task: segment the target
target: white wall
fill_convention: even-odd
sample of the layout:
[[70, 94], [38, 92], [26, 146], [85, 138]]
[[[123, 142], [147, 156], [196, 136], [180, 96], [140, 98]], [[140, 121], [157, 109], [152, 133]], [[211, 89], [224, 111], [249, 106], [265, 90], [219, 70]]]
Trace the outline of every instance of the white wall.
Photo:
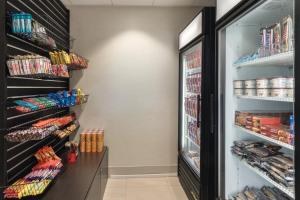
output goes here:
[[74, 50], [90, 60], [89, 68], [83, 72], [73, 72], [72, 86], [82, 88], [85, 92], [90, 94], [89, 102], [77, 110], [82, 128], [105, 128], [105, 144], [110, 147], [109, 164], [112, 174], [168, 173], [176, 171], [177, 162], [178, 122], [178, 78], [179, 74], [178, 39], [178, 34], [198, 12], [200, 8], [157, 8], [135, 7], [71, 7], [71, 35], [76, 38]]

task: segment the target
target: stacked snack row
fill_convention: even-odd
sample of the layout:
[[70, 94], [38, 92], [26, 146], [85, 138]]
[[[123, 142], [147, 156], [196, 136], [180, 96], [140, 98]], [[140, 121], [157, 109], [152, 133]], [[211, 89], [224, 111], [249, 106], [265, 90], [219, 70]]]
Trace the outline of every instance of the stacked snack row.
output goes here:
[[63, 166], [61, 159], [57, 156], [52, 148], [46, 146], [39, 150], [34, 155], [38, 162], [32, 169], [32, 171], [27, 175], [25, 177], [18, 180], [13, 184], [4, 190], [4, 197], [7, 199], [19, 199], [27, 197], [32, 197], [37, 196], [42, 194], [53, 180], [60, 172]]
[[200, 146], [200, 130], [197, 125], [197, 122], [195, 121], [191, 122], [188, 122], [188, 134], [190, 139], [196, 144]]
[[278, 189], [274, 187], [271, 187], [265, 186], [260, 189], [246, 186], [243, 191], [233, 195], [233, 200], [255, 200], [253, 199], [262, 200], [290, 200], [292, 199]]
[[235, 124], [241, 127], [243, 127], [256, 133], [261, 134], [268, 137], [278, 141], [293, 145], [294, 143], [294, 131], [293, 133], [294, 127], [294, 116], [290, 113], [272, 113], [244, 112], [236, 111], [235, 116]]
[[288, 16], [284, 18], [279, 22], [269, 27], [265, 27], [261, 28], [260, 33], [259, 32], [261, 38], [260, 45], [259, 49], [255, 53], [241, 57], [234, 63], [236, 64], [240, 64], [248, 61], [252, 61], [256, 59], [268, 56], [275, 55], [279, 53], [285, 53], [283, 52], [293, 51], [294, 47], [293, 42], [294, 44], [294, 37], [293, 32], [294, 34], [293, 25], [293, 20], [291, 16]]
[[30, 127], [25, 129], [15, 131], [8, 133], [5, 137], [6, 140], [10, 142], [23, 142], [33, 140], [41, 140], [52, 134], [56, 135], [56, 131], [72, 122], [76, 119], [75, 115], [67, 115], [67, 116], [56, 118], [50, 118], [45, 120], [41, 120], [34, 124]]
[[82, 91], [81, 89], [74, 89], [70, 91], [63, 91], [55, 93], [52, 93], [48, 94], [49, 97], [54, 100], [58, 102], [58, 107], [68, 107], [82, 104], [87, 102], [88, 95], [85, 95]]
[[40, 45], [47, 47], [51, 49], [55, 49], [56, 47], [56, 43], [54, 39], [48, 36], [47, 31], [46, 33], [46, 28], [36, 21], [32, 19], [32, 15], [28, 13], [20, 12], [22, 13], [15, 13], [11, 14], [11, 19], [12, 25], [11, 29], [12, 33], [18, 35], [23, 38], [25, 38], [32, 41], [37, 43]]
[[82, 152], [91, 153], [96, 153], [96, 152], [100, 153], [103, 151], [104, 147], [104, 130], [102, 129], [85, 129], [80, 135], [80, 151]]
[[199, 48], [199, 50], [195, 50], [195, 51], [191, 53], [186, 56], [186, 64], [188, 69], [192, 69], [196, 68], [201, 67], [202, 62], [202, 58], [201, 51]]
[[56, 107], [58, 103], [49, 97], [37, 97], [35, 98], [25, 98], [21, 100], [16, 100], [12, 102], [17, 105], [15, 108], [17, 110], [24, 113], [38, 110], [42, 109]]
[[268, 176], [277, 183], [292, 191], [295, 185], [294, 176], [295, 171], [294, 166], [293, 159], [280, 151], [281, 146], [275, 146], [268, 144], [263, 143], [249, 140], [245, 140], [241, 141], [235, 141], [233, 146], [231, 150], [233, 154], [245, 160], [248, 164], [257, 169]]
[[187, 114], [195, 118], [197, 118], [198, 110], [198, 103], [197, 96], [194, 96], [190, 97], [186, 97], [185, 100], [185, 110]]
[[269, 97], [277, 97], [284, 98], [288, 97], [293, 98], [294, 96], [294, 78], [290, 77], [275, 77], [271, 78], [262, 78], [247, 80], [238, 80], [234, 81], [234, 92], [236, 96], [240, 96], [244, 95], [248, 96]]
[[201, 73], [197, 73], [199, 74], [195, 74], [187, 77], [186, 80], [187, 90], [188, 92], [199, 93], [201, 92]]
[[24, 113], [35, 111], [47, 108], [52, 108], [56, 107], [60, 108], [69, 107], [82, 104], [87, 102], [88, 95], [86, 95], [80, 90], [82, 89], [73, 89], [73, 90], [69, 92], [67, 91], [63, 91], [55, 93], [49, 93], [48, 96], [44, 97], [29, 98], [25, 98], [21, 100], [16, 100], [12, 102], [17, 105], [15, 108], [17, 110]]
[[50, 58], [53, 64], [60, 64], [67, 65], [72, 69], [74, 68], [83, 69], [88, 67], [88, 60], [74, 53], [72, 53], [68, 54], [67, 52], [63, 51], [57, 51], [53, 52], [49, 52]]
[[68, 78], [69, 74], [68, 69], [66, 65], [58, 64], [60, 65], [52, 65], [50, 60], [48, 58], [37, 55], [27, 55], [23, 56], [19, 55], [15, 56], [7, 61], [7, 65], [9, 70], [9, 74], [12, 76], [18, 76], [41, 75], [39, 76], [46, 75], [44, 76], [64, 77]]
[[74, 123], [62, 130], [57, 130], [52, 134], [54, 135], [61, 139], [62, 139], [69, 136], [73, 133], [74, 133], [75, 130], [79, 128], [79, 124], [78, 122], [74, 122]]

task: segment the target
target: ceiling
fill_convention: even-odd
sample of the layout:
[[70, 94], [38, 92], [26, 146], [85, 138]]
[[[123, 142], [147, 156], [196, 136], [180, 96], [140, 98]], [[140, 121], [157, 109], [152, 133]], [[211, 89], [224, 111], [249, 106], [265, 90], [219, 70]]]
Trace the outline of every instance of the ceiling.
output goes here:
[[214, 6], [215, 4], [215, 0], [61, 0], [67, 5], [90, 5], [111, 6], [170, 6], [168, 7], [177, 6]]

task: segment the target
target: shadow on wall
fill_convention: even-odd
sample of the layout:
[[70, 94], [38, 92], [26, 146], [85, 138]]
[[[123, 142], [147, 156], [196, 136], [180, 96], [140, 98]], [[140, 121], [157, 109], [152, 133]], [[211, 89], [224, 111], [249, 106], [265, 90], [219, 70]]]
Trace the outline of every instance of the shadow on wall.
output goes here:
[[[144, 7], [139, 7], [138, 9], [135, 7], [112, 7], [114, 8], [106, 7], [102, 8], [96, 7], [71, 7], [72, 11], [71, 13], [80, 13], [80, 17], [73, 16], [75, 22], [80, 24], [80, 26], [76, 26], [74, 31], [74, 37], [88, 45], [90, 47], [84, 51], [86, 55], [91, 55], [97, 51], [99, 46], [105, 48], [105, 45], [112, 42], [110, 41], [122, 36], [123, 34], [128, 36], [130, 33], [138, 33], [146, 35], [159, 43], [163, 43], [173, 37], [164, 37], [163, 31], [174, 29], [174, 33], [179, 33], [178, 30], [180, 30], [184, 27], [180, 24], [187, 24], [187, 22], [184, 18], [180, 23], [176, 17], [172, 18], [166, 18], [162, 11], [171, 13], [173, 10], [161, 8], [156, 8], [157, 12], [152, 9]], [[81, 49], [83, 46], [79, 46], [75, 39], [75, 49]], [[173, 38], [173, 43], [176, 48], [178, 47], [177, 43], [179, 42]], [[195, 13], [202, 8], [197, 8], [193, 9]], [[179, 7], [176, 12], [180, 12]], [[86, 37], [79, 37], [83, 35]], [[176, 8], [172, 9], [176, 11]]]
[[72, 86], [82, 88], [85, 93], [90, 94], [89, 102], [81, 107], [74, 109], [79, 115], [79, 120], [83, 128], [105, 128], [105, 142], [110, 148], [110, 167], [131, 167], [143, 169], [150, 166], [163, 166], [167, 168], [177, 165], [177, 149], [178, 137], [177, 132], [178, 116], [178, 34], [199, 10], [188, 8], [138, 8], [126, 7], [122, 8], [114, 7], [73, 7], [71, 11], [71, 21], [72, 35], [77, 39], [74, 45], [75, 51], [90, 60], [88, 69], [81, 72], [74, 72], [71, 82]]

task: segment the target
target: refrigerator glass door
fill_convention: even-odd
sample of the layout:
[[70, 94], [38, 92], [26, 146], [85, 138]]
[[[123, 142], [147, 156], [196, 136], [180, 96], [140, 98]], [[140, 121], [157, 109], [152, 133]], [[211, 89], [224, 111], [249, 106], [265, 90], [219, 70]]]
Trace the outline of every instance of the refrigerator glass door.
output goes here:
[[266, 0], [258, 3], [234, 21], [218, 31], [218, 37], [219, 45], [218, 49], [219, 85], [219, 168], [221, 175], [219, 181], [219, 192], [224, 199], [243, 199], [251, 196], [255, 199], [268, 199], [264, 197], [279, 196], [288, 198], [268, 198], [272, 199], [294, 199], [294, 102], [294, 0]]
[[202, 55], [202, 43], [200, 42], [192, 47], [181, 54], [181, 58], [182, 74], [183, 74], [182, 81], [182, 101], [183, 105], [181, 106], [182, 110], [182, 118], [181, 142], [182, 140], [181, 148], [182, 154], [185, 159], [190, 165], [193, 169], [196, 174], [200, 176], [200, 111], [201, 97]]

